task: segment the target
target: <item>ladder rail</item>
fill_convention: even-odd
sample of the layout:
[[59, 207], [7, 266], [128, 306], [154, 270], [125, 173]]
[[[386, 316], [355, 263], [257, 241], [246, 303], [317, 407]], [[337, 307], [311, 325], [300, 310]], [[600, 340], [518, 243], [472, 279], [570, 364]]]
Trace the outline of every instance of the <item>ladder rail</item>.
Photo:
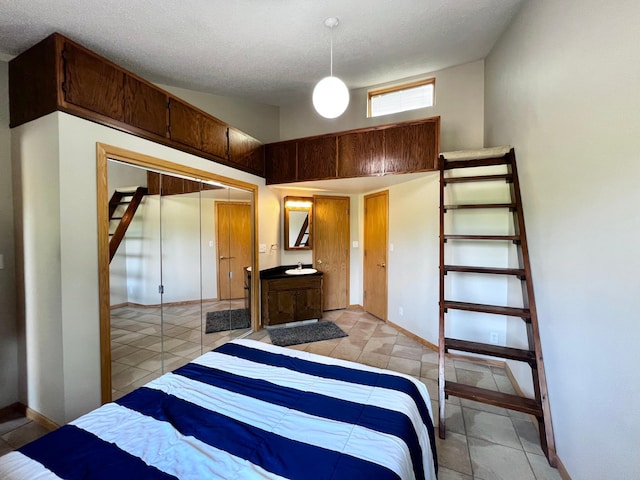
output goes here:
[[[550, 464], [556, 466], [557, 460], [542, 351], [536, 305], [535, 301], [519, 181], [516, 167], [515, 150], [511, 148], [502, 155], [489, 158], [471, 158], [449, 161], [441, 154], [439, 158], [440, 182], [440, 253], [439, 336], [439, 368], [438, 373], [439, 395], [439, 436], [444, 439], [446, 434], [445, 414], [445, 404], [448, 394], [475, 399], [491, 404], [502, 404], [506, 407], [533, 414], [537, 418], [541, 446]], [[529, 363], [532, 373], [535, 398], [530, 400], [524, 397], [511, 396], [445, 381], [445, 365], [448, 346], [455, 350], [457, 346], [464, 351], [475, 353], [479, 352], [505, 359], [514, 359]], [[520, 316], [526, 325], [528, 350], [516, 349], [454, 339], [445, 337], [446, 314], [449, 308], [467, 310], [489, 314], [503, 314]], [[506, 274], [517, 275], [521, 284], [523, 308], [499, 307], [446, 300], [445, 277], [447, 273], [456, 271], [486, 274]], [[518, 268], [504, 268], [453, 266], [445, 264], [445, 245], [448, 240], [509, 240], [515, 244], [518, 257]], [[447, 210], [459, 208], [509, 208], [513, 221], [514, 235], [445, 235], [444, 221]], [[486, 181], [507, 180], [512, 204], [466, 205], [444, 205], [446, 184], [484, 181], [486, 176]], [[459, 177], [455, 180], [447, 180], [454, 177], [445, 177], [445, 171], [452, 169], [488, 166], [505, 165], [508, 174], [481, 176]]]
[[541, 346], [538, 319], [531, 272], [530, 259], [525, 225], [520, 187], [515, 158], [515, 152], [513, 148], [509, 151], [509, 168], [512, 174], [512, 181], [509, 186], [517, 209], [512, 213], [516, 232], [520, 237], [520, 248], [517, 249], [520, 263], [525, 271], [526, 281], [521, 282], [524, 304], [530, 311], [530, 320], [527, 326], [527, 332], [529, 348], [535, 351], [537, 368], [532, 371], [534, 378], [534, 388], [536, 397], [541, 403], [545, 429], [539, 429], [541, 435], [545, 435], [545, 442], [541, 442], [551, 465], [557, 462], [551, 415], [548, 394], [546, 376]]
[[440, 438], [444, 438], [446, 434], [445, 417], [445, 401], [446, 403], [445, 386], [445, 244], [444, 217], [445, 211], [444, 207], [445, 169], [445, 159], [441, 154], [439, 158], [440, 182], [440, 206], [439, 211], [440, 225], [439, 260], [440, 258], [439, 293], [439, 364], [438, 373], [439, 395], [439, 434]]

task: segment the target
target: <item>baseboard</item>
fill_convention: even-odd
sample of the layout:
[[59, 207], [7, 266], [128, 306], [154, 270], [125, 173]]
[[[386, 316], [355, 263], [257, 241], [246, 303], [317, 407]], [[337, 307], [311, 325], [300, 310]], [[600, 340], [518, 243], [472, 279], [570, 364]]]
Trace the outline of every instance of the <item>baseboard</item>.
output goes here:
[[42, 426], [47, 430], [51, 431], [55, 430], [61, 426], [59, 425], [40, 413], [28, 407], [25, 407], [25, 416], [29, 419], [37, 423]]
[[0, 422], [16, 414], [24, 417], [37, 423], [46, 429], [52, 431], [60, 427], [59, 425], [38, 412], [30, 408], [19, 402], [15, 403], [0, 409]]

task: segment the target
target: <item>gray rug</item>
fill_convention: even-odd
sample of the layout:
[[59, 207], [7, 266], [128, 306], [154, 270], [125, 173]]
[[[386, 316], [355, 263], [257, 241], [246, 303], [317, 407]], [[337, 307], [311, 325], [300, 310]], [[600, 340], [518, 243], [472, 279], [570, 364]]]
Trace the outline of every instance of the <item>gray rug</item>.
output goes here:
[[344, 337], [348, 335], [334, 323], [330, 321], [320, 321], [320, 322], [293, 327], [286, 327], [270, 329], [268, 330], [272, 343], [279, 346], [288, 346]]
[[236, 329], [249, 328], [250, 324], [249, 314], [247, 309], [241, 308], [243, 309], [237, 309], [216, 311], [208, 312], [206, 316], [206, 322], [205, 333], [212, 333], [227, 330], [232, 330]]

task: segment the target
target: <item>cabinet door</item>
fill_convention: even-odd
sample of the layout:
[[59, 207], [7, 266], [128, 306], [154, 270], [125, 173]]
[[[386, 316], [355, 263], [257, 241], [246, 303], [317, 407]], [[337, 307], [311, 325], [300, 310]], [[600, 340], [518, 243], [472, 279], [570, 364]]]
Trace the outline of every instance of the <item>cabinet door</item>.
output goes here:
[[268, 295], [268, 307], [269, 325], [274, 325], [291, 322], [295, 319], [296, 305], [296, 295], [297, 291], [279, 291], [270, 291]]
[[200, 150], [202, 145], [201, 130], [202, 119], [203, 115], [198, 111], [186, 104], [172, 97], [169, 104], [170, 106], [170, 138], [175, 141], [180, 143]]
[[201, 137], [202, 140], [201, 149], [206, 152], [214, 155], [223, 159], [228, 159], [228, 149], [227, 126], [213, 117], [205, 115], [200, 115]]
[[167, 104], [168, 99], [165, 93], [133, 77], [126, 75], [124, 81], [124, 122], [133, 126], [163, 137], [167, 136], [168, 112]]
[[318, 319], [322, 317], [322, 311], [321, 304], [322, 306], [321, 290], [318, 288], [314, 288], [310, 289], [302, 289], [295, 292], [296, 307], [295, 308], [295, 316], [294, 320], [302, 320], [318, 318]]
[[347, 177], [370, 176], [379, 175], [384, 173], [384, 130], [371, 130], [373, 131], [357, 132], [338, 136], [338, 178]]
[[331, 135], [309, 139], [305, 139], [298, 141], [298, 181], [313, 180], [336, 178], [337, 174], [337, 140], [335, 135]]
[[234, 128], [229, 128], [228, 132], [229, 136], [229, 160], [233, 163], [240, 165], [262, 176], [265, 170], [265, 151], [264, 146], [261, 142], [250, 136]]
[[385, 129], [385, 173], [406, 173], [434, 169], [437, 165], [438, 148], [437, 133], [437, 122], [426, 122], [414, 124], [402, 125]]
[[69, 42], [65, 42], [63, 51], [64, 69], [64, 81], [63, 88], [65, 101], [72, 104], [122, 122], [124, 118], [123, 108], [124, 90], [124, 72], [101, 59]]
[[295, 182], [297, 179], [297, 141], [286, 141], [266, 145], [265, 150], [265, 171], [267, 184], [273, 184]]

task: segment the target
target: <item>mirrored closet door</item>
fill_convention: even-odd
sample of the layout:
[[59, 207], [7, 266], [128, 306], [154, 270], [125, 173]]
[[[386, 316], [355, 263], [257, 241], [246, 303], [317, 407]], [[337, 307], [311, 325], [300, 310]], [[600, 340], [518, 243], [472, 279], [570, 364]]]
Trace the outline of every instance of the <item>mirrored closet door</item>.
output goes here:
[[[114, 252], [110, 265], [111, 392], [113, 400], [166, 372], [176, 369], [208, 350], [251, 331], [250, 308], [250, 278], [253, 261], [253, 193], [219, 183], [184, 177], [117, 161], [108, 160], [108, 184], [110, 203], [110, 244], [127, 222], [126, 231], [117, 247], [109, 246]], [[132, 212], [131, 207], [137, 190], [140, 204]]]

